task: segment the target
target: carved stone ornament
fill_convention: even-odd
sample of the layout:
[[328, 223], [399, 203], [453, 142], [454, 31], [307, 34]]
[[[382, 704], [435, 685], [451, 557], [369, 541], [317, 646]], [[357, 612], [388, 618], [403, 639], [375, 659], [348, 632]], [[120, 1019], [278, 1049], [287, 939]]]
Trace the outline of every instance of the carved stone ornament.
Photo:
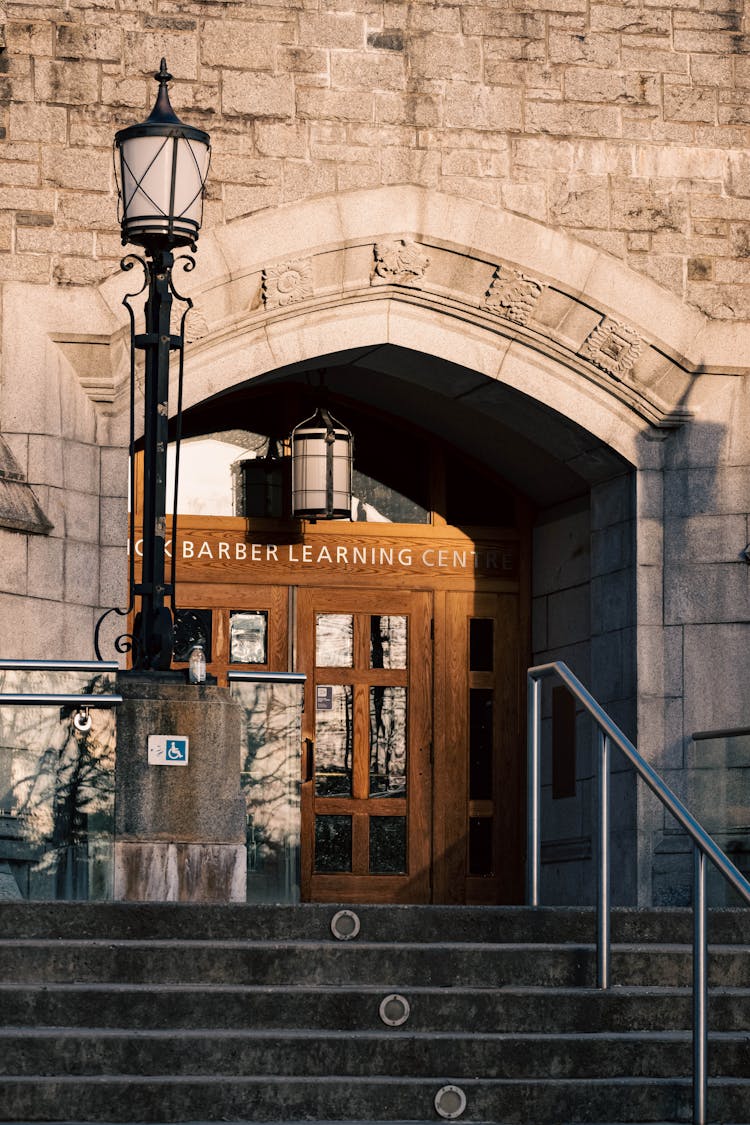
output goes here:
[[195, 305], [189, 311], [186, 317], [185, 324], [185, 339], [186, 343], [193, 343], [203, 338], [209, 334], [209, 325], [205, 312], [200, 305]]
[[292, 259], [264, 269], [262, 277], [262, 297], [267, 310], [294, 304], [313, 296], [313, 268], [311, 258]]
[[630, 371], [641, 352], [644, 343], [633, 329], [613, 319], [605, 317], [596, 327], [580, 348], [578, 354], [610, 374], [619, 377], [626, 375]]
[[491, 284], [485, 295], [483, 305], [487, 309], [505, 318], [525, 326], [531, 316], [544, 287], [541, 283], [517, 270], [501, 265], [496, 268]]
[[374, 247], [375, 262], [371, 278], [372, 284], [397, 284], [404, 285], [415, 284], [423, 278], [430, 264], [431, 259], [417, 243], [410, 239], [397, 239], [392, 241], [376, 243]]
[[[186, 345], [196, 342], [209, 334], [209, 327], [206, 315], [201, 306], [196, 304], [186, 312], [184, 324], [184, 338]], [[176, 335], [180, 330], [184, 309], [176, 304], [172, 309], [170, 324], [172, 333]]]

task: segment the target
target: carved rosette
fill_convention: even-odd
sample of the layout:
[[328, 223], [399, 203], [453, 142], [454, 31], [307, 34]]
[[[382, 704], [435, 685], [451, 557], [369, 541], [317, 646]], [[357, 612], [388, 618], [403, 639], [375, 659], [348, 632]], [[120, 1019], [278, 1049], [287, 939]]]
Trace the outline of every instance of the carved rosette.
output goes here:
[[294, 304], [313, 296], [313, 267], [311, 258], [292, 259], [264, 269], [262, 276], [262, 297], [266, 309], [273, 309]]
[[413, 285], [419, 282], [425, 275], [431, 260], [420, 245], [410, 239], [397, 239], [392, 241], [376, 243], [374, 247], [375, 262], [371, 276], [371, 284], [388, 284]]
[[496, 268], [491, 284], [484, 297], [483, 307], [509, 320], [525, 325], [531, 317], [537, 302], [544, 288], [543, 284], [515, 269], [501, 265]]
[[605, 317], [595, 328], [580, 348], [578, 354], [613, 376], [620, 377], [627, 375], [635, 363], [642, 350], [643, 342], [637, 333], [631, 328], [611, 318]]

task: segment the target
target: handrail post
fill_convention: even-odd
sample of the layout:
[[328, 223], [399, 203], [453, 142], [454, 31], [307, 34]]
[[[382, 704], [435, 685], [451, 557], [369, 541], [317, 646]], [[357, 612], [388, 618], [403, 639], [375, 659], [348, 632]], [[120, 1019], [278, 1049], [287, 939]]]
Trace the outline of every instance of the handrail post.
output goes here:
[[597, 927], [597, 988], [604, 990], [609, 987], [610, 973], [610, 766], [610, 740], [602, 729], [598, 727], [598, 801], [599, 823], [598, 862]]
[[706, 857], [699, 845], [694, 845], [693, 943], [693, 1125], [705, 1125], [707, 1110], [707, 1049], [708, 1043], [707, 1010], [708, 982], [707, 961]]
[[542, 685], [541, 680], [530, 676], [528, 680], [528, 733], [527, 760], [528, 810], [527, 841], [527, 899], [529, 906], [539, 906], [540, 862], [540, 757], [541, 735], [541, 703]]

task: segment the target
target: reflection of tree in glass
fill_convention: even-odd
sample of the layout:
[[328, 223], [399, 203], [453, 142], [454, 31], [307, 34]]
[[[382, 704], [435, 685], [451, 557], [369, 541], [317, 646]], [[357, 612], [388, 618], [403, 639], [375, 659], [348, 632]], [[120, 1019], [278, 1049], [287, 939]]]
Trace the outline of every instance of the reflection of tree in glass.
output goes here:
[[373, 615], [371, 619], [370, 634], [371, 639], [370, 652], [370, 666], [374, 669], [404, 669], [407, 665], [407, 617], [403, 615], [393, 615], [383, 616]]
[[406, 747], [407, 693], [405, 688], [394, 686], [377, 686], [370, 689], [370, 787], [371, 795], [394, 795], [405, 792], [406, 782]]
[[244, 710], [244, 743], [242, 781], [248, 821], [248, 858], [250, 873], [267, 875], [280, 900], [289, 897], [290, 889], [296, 882], [296, 868], [299, 843], [299, 802], [300, 686], [285, 684], [259, 684], [235, 682], [231, 690]]
[[321, 685], [318, 690], [328, 691], [325, 706], [316, 698], [315, 752], [316, 794], [320, 796], [350, 796], [352, 791], [353, 747], [353, 690], [351, 685], [332, 685], [325, 687]]
[[[59, 707], [8, 707], [0, 709], [0, 759], [5, 782], [0, 801], [17, 826], [16, 837], [24, 841], [26, 856], [38, 856], [31, 873], [36, 886], [46, 897], [85, 898], [90, 896], [89, 874], [103, 840], [111, 842], [115, 754], [114, 715], [112, 711], [91, 710], [92, 726], [86, 733], [75, 730], [72, 713], [61, 715]], [[109, 681], [96, 676], [81, 686], [79, 672], [75, 683], [61, 684], [57, 676], [52, 690], [56, 693], [97, 694], [110, 689]], [[23, 691], [31, 693], [50, 692], [49, 673], [24, 673]], [[108, 873], [95, 871], [95, 895], [108, 892]], [[13, 685], [3, 684], [6, 690], [13, 690]]]
[[351, 667], [353, 659], [353, 614], [322, 614], [316, 615], [316, 666], [321, 667]]

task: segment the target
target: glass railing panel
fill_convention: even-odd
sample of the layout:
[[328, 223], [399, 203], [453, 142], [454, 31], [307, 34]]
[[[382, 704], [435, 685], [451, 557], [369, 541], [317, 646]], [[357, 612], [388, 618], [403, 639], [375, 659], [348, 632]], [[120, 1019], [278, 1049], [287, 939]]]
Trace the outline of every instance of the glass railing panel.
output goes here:
[[300, 847], [300, 758], [304, 676], [291, 674], [229, 672], [231, 694], [243, 710], [243, 734], [241, 780], [247, 815], [247, 901], [252, 902], [294, 903], [300, 899], [299, 851]]
[[65, 900], [108, 899], [112, 897], [114, 809], [115, 706], [92, 706], [85, 717], [77, 704], [65, 701], [65, 697], [115, 694], [115, 666], [25, 665], [0, 662], [0, 899]]
[[[665, 771], [664, 777], [700, 824], [746, 878], [750, 878], [750, 731], [741, 729], [700, 733], [688, 743], [685, 756], [685, 768], [679, 771]], [[677, 905], [688, 905], [692, 900], [693, 843], [669, 814], [664, 813], [662, 832], [656, 848], [655, 865], [655, 891], [659, 901]], [[707, 893], [709, 906], [735, 906], [743, 901], [709, 863], [707, 873]]]

